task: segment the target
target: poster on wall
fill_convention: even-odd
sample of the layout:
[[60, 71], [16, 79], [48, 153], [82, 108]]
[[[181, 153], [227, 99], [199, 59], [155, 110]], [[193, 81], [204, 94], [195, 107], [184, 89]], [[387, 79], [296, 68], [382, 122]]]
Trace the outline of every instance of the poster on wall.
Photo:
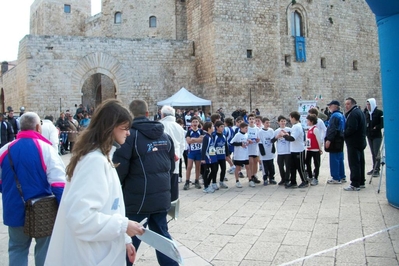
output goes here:
[[317, 104], [317, 101], [315, 100], [300, 100], [302, 101], [298, 101], [298, 111], [300, 114], [300, 121], [304, 129], [308, 129], [307, 123], [306, 122], [306, 118], [308, 114], [308, 110], [312, 108], [315, 108]]

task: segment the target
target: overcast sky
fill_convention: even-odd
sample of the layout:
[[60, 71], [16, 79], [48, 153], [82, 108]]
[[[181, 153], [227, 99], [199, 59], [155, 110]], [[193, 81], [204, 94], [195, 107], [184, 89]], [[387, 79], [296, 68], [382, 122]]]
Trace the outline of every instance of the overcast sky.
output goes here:
[[[0, 0], [0, 62], [5, 61], [12, 61], [17, 59], [19, 42], [25, 35], [29, 34], [30, 11], [30, 7], [34, 0]], [[92, 14], [96, 14], [100, 12], [101, 8], [101, 0], [91, 0], [92, 4]]]

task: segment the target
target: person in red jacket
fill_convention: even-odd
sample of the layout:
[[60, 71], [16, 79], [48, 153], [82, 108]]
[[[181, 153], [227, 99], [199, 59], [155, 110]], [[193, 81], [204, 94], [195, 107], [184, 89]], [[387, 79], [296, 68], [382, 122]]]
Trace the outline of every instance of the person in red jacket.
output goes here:
[[[321, 133], [317, 127], [317, 116], [314, 114], [309, 114], [306, 119], [307, 119], [307, 124], [309, 127], [307, 134], [306, 144], [307, 148], [306, 158], [305, 163], [306, 161], [306, 169], [308, 174], [308, 178], [312, 179], [310, 184], [313, 186], [318, 185], [318, 180], [320, 164], [320, 159], [322, 152], [322, 144]], [[313, 176], [311, 164], [313, 158], [314, 165], [314, 176]]]

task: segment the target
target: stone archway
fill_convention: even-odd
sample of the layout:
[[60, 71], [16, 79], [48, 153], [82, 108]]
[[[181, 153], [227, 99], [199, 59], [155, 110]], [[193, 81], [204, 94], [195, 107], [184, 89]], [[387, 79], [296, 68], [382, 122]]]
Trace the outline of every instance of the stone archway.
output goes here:
[[[115, 97], [116, 99], [122, 92], [126, 93], [128, 90], [127, 83], [127, 76], [122, 64], [114, 57], [103, 52], [97, 52], [87, 55], [80, 60], [79, 61], [72, 75], [72, 91], [80, 94], [82, 98], [82, 102], [85, 106], [89, 105], [94, 106], [96, 105], [96, 99], [97, 99], [97, 104], [104, 99]], [[93, 82], [92, 85], [88, 86], [88, 82]], [[101, 96], [100, 98], [95, 98], [97, 96]]]
[[111, 98], [116, 98], [116, 87], [112, 79], [104, 74], [97, 73], [90, 76], [84, 83], [82, 87], [82, 102], [83, 106], [91, 107], [95, 107], [99, 105], [103, 100]]

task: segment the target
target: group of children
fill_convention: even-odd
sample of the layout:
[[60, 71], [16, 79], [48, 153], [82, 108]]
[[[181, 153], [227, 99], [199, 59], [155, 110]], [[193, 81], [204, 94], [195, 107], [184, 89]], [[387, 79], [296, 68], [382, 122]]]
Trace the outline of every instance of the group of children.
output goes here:
[[[281, 180], [277, 185], [283, 185], [287, 188], [302, 188], [311, 185], [317, 185], [318, 181], [323, 133], [317, 126], [318, 121], [317, 114], [311, 113], [306, 117], [309, 128], [306, 134], [300, 122], [300, 114], [295, 111], [290, 113], [291, 128], [286, 127], [287, 119], [283, 116], [278, 117], [279, 129], [273, 130], [270, 126], [270, 122], [268, 118], [253, 114], [248, 115], [248, 124], [240, 117], [236, 118], [234, 127], [232, 118], [226, 118], [223, 124], [217, 114], [211, 117], [212, 122], [205, 122], [200, 129], [200, 118], [194, 116], [191, 121], [191, 126], [187, 131], [186, 138], [188, 146], [188, 160], [184, 190], [188, 190], [190, 186], [190, 175], [194, 164], [195, 166], [195, 187], [201, 189], [199, 178], [201, 172], [204, 183], [204, 193], [212, 193], [220, 188], [229, 188], [225, 183], [226, 161], [230, 164], [230, 173], [234, 172], [237, 189], [242, 187], [239, 177], [244, 177], [241, 168], [245, 168], [249, 186], [253, 187], [261, 182], [256, 175], [259, 164], [263, 175], [263, 185], [276, 184], [275, 175], [274, 159], [277, 153], [277, 159]], [[220, 176], [219, 187], [217, 183], [217, 172], [220, 167]], [[296, 175], [297, 171], [301, 179], [301, 184], [297, 184]], [[312, 160], [314, 164], [314, 171], [312, 171]], [[233, 153], [233, 160], [229, 157]]]

